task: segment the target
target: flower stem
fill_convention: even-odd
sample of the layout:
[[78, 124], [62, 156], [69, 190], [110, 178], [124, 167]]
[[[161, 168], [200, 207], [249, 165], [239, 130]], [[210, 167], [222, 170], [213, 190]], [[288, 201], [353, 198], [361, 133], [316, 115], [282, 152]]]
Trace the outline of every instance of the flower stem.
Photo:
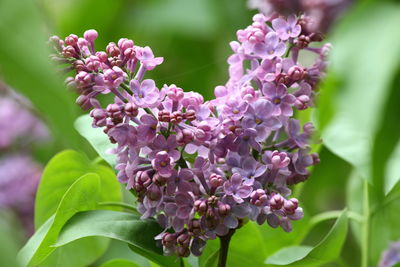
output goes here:
[[368, 267], [369, 245], [369, 221], [370, 217], [369, 196], [369, 185], [367, 180], [364, 180], [363, 189], [363, 215], [364, 217], [362, 230], [361, 255], [361, 266], [364, 267]]
[[228, 234], [224, 236], [220, 236], [220, 245], [219, 256], [218, 267], [225, 267], [226, 265], [228, 253], [229, 245], [231, 238], [235, 232], [235, 231], [236, 230], [233, 229], [229, 230]]

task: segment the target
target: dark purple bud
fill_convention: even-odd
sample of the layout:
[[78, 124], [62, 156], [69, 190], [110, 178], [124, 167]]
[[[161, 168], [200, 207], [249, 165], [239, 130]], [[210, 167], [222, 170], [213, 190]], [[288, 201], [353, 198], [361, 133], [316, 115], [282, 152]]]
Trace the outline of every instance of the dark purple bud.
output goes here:
[[194, 203], [194, 207], [197, 212], [201, 215], [203, 215], [206, 213], [208, 206], [207, 208], [207, 204], [206, 201], [202, 200], [196, 200]]
[[189, 247], [178, 247], [176, 250], [177, 255], [180, 257], [188, 257], [190, 255], [190, 251]]
[[192, 131], [191, 131], [187, 129], [183, 129], [182, 131], [178, 132], [177, 136], [177, 140], [178, 144], [183, 146], [184, 145], [188, 144], [188, 143], [192, 142], [192, 141], [194, 137]]
[[294, 104], [296, 108], [300, 110], [303, 110], [309, 107], [308, 106], [310, 100], [309, 96], [305, 95], [300, 95], [300, 96], [296, 98], [296, 100]]
[[286, 214], [294, 214], [295, 211], [298, 207], [298, 200], [294, 198], [291, 199], [286, 201], [285, 200], [284, 206], [284, 210]]
[[162, 245], [165, 247], [170, 248], [175, 246], [176, 242], [176, 235], [174, 234], [169, 233], [165, 233], [165, 234], [162, 238]]
[[90, 57], [85, 59], [86, 67], [89, 71], [98, 71], [98, 70], [101, 66], [101, 62], [97, 56], [90, 56]]
[[250, 200], [253, 205], [260, 206], [264, 206], [266, 205], [268, 201], [268, 197], [263, 189], [258, 189], [254, 191], [253, 191], [250, 196], [251, 200]]
[[90, 113], [90, 116], [94, 119], [93, 121], [94, 125], [98, 126], [99, 127], [106, 126], [107, 112], [103, 109], [99, 108], [95, 108], [97, 109], [93, 109]]
[[313, 165], [319, 164], [320, 163], [320, 159], [318, 154], [317, 153], [313, 153], [311, 154], [313, 161]]
[[299, 66], [291, 66], [293, 67], [289, 68], [288, 73], [289, 78], [296, 81], [303, 79], [305, 75], [305, 72], [303, 68]]
[[78, 55], [74, 47], [69, 45], [65, 47], [64, 46], [62, 53], [62, 55], [66, 58], [70, 58], [75, 57], [73, 58], [78, 58]]
[[196, 119], [195, 111], [193, 110], [189, 110], [185, 112], [184, 117], [187, 120], [192, 121]]
[[76, 71], [78, 72], [85, 71], [86, 69], [85, 63], [81, 60], [77, 60], [73, 62], [73, 65]]
[[132, 40], [125, 38], [121, 38], [118, 42], [118, 46], [121, 50], [122, 51], [126, 51], [124, 50], [130, 49], [134, 47], [134, 42]]
[[156, 173], [153, 177], [153, 183], [154, 183], [159, 186], [162, 186], [166, 184], [167, 180], [168, 179], [164, 177], [159, 175], [159, 174]]
[[194, 219], [192, 219], [189, 224], [188, 229], [189, 227], [189, 232], [191, 232], [195, 235], [199, 235], [200, 234], [202, 230], [201, 229], [201, 225], [200, 220]]
[[161, 199], [162, 195], [162, 193], [160, 189], [157, 185], [154, 184], [148, 188], [147, 195], [150, 200], [157, 201]]
[[131, 117], [132, 118], [136, 117], [138, 114], [138, 108], [135, 103], [130, 102], [125, 104], [124, 110], [127, 116]]
[[210, 196], [207, 200], [207, 202], [208, 206], [215, 207], [218, 202], [218, 197], [214, 196]]
[[107, 110], [108, 115], [112, 120], [114, 124], [117, 124], [122, 122], [124, 115], [122, 111], [122, 106], [119, 105], [115, 103], [108, 105], [106, 110]]
[[108, 61], [108, 57], [106, 53], [102, 51], [98, 52], [96, 52], [96, 55], [100, 61], [104, 63]]
[[231, 210], [231, 209], [230, 205], [219, 202], [218, 205], [218, 212], [220, 216], [224, 216], [228, 215]]
[[184, 234], [180, 234], [177, 239], [178, 244], [182, 246], [187, 247], [189, 245], [190, 241], [190, 235], [186, 233], [182, 233]]
[[271, 157], [271, 162], [274, 168], [276, 169], [283, 168], [289, 165], [290, 161], [290, 159], [287, 154], [288, 153], [282, 152], [280, 152], [276, 150], [272, 152]]
[[170, 118], [171, 123], [176, 124], [180, 123], [181, 122], [182, 122], [184, 114], [180, 111], [176, 111], [171, 114], [171, 120]]
[[281, 209], [285, 202], [285, 199], [279, 194], [275, 194], [270, 200], [269, 204], [272, 210], [277, 210]]
[[224, 181], [221, 175], [215, 174], [216, 173], [212, 173], [210, 176], [209, 181], [210, 181], [210, 185], [214, 188], [216, 188], [220, 186], [224, 183]]
[[110, 42], [107, 46], [106, 49], [107, 53], [112, 57], [118, 57], [120, 54], [120, 50], [116, 45], [114, 42]]
[[65, 44], [69, 46], [73, 46], [77, 45], [78, 40], [78, 36], [74, 34], [71, 34], [65, 38]]
[[160, 110], [158, 113], [158, 120], [162, 122], [170, 122], [171, 118], [171, 115], [169, 111], [165, 110]]
[[304, 35], [302, 35], [298, 37], [296, 41], [295, 39], [295, 45], [299, 48], [304, 48], [308, 47], [308, 46], [311, 41], [311, 40], [308, 36]]

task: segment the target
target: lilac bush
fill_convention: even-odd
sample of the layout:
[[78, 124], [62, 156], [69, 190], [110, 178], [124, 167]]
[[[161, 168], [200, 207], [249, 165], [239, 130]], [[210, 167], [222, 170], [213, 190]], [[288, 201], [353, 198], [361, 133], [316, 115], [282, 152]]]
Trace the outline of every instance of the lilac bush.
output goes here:
[[[150, 47], [139, 47], [131, 40], [123, 38], [116, 43], [110, 42], [104, 51], [96, 51], [94, 41], [98, 36], [95, 30], [86, 31], [82, 39], [72, 33], [63, 40], [56, 36], [50, 38], [56, 52], [52, 57], [58, 62], [69, 64], [76, 72], [76, 76], [67, 78], [67, 84], [79, 93], [77, 103], [84, 109], [90, 111], [94, 127], [100, 127], [117, 146], [113, 152], [117, 157], [117, 178], [132, 192], [137, 196], [139, 211], [143, 218], [156, 217], [159, 223], [165, 230], [154, 238], [162, 244], [166, 255], [176, 254], [181, 257], [200, 254], [207, 240], [230, 235], [248, 219], [275, 227], [281, 227], [288, 232], [292, 230], [291, 221], [302, 219], [303, 213], [298, 200], [291, 197], [291, 186], [307, 179], [310, 174], [308, 168], [319, 162], [318, 154], [309, 152], [314, 131], [312, 123], [301, 124], [293, 115], [313, 106], [319, 80], [323, 77], [329, 45], [318, 48], [308, 46], [313, 42], [321, 42], [321, 36], [303, 27], [309, 21], [304, 17], [270, 18], [258, 13], [250, 26], [237, 32], [238, 41], [230, 42], [233, 53], [229, 58], [229, 79], [226, 84], [215, 87], [215, 99], [206, 102], [199, 93], [185, 91], [174, 84], [158, 87], [154, 80], [144, 78], [145, 74], [163, 62], [163, 57], [155, 57]], [[298, 55], [303, 52], [316, 54], [315, 61], [311, 66], [301, 65]], [[105, 94], [112, 94], [114, 102], [104, 106], [97, 98]]]

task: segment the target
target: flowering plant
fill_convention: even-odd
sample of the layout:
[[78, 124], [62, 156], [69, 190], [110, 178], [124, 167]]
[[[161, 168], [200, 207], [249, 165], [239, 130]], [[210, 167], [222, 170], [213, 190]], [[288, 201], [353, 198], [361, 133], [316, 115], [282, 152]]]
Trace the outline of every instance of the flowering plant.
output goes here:
[[[207, 240], [220, 237], [224, 247], [231, 236], [248, 218], [260, 224], [267, 222], [272, 228], [281, 227], [289, 233], [292, 228], [291, 221], [301, 219], [304, 213], [296, 198], [290, 198], [292, 185], [305, 181], [310, 175], [308, 167], [319, 163], [318, 154], [310, 152], [309, 144], [315, 131], [311, 122], [302, 125], [294, 116], [295, 111], [302, 111], [313, 106], [318, 84], [324, 72], [329, 43], [319, 48], [311, 47], [310, 43], [323, 40], [320, 34], [307, 31], [304, 26], [307, 21], [304, 17], [267, 17], [258, 13], [250, 26], [237, 32], [238, 41], [230, 42], [233, 53], [229, 58], [229, 79], [226, 84], [215, 88], [215, 99], [206, 102], [199, 93], [186, 91], [173, 84], [158, 88], [154, 80], [144, 78], [145, 74], [163, 62], [163, 57], [155, 57], [150, 47], [139, 47], [131, 40], [123, 38], [116, 43], [110, 42], [104, 51], [96, 51], [94, 42], [99, 34], [94, 30], [86, 31], [82, 39], [72, 33], [63, 40], [55, 36], [50, 39], [57, 53], [52, 57], [59, 62], [68, 63], [77, 76], [67, 78], [67, 84], [77, 89], [79, 96], [76, 102], [84, 109], [90, 111], [94, 127], [102, 127], [110, 142], [118, 145], [113, 151], [117, 156], [118, 180], [137, 197], [139, 210], [142, 219], [155, 217], [164, 230], [154, 238], [162, 243], [165, 254], [186, 257], [191, 254], [199, 256]], [[299, 61], [299, 54], [308, 51], [316, 54], [315, 62], [310, 66], [303, 66]], [[104, 107], [97, 97], [107, 94], [113, 95], [114, 102]], [[222, 267], [227, 256], [222, 255], [220, 261]]]

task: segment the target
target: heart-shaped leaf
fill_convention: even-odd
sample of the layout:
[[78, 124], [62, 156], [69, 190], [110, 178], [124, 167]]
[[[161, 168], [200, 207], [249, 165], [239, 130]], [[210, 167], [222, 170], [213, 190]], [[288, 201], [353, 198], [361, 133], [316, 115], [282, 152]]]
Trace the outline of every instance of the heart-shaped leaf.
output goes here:
[[339, 218], [337, 220], [332, 228], [322, 241], [318, 245], [311, 249], [309, 247], [299, 246], [284, 248], [277, 252], [266, 260], [267, 264], [283, 265], [293, 267], [308, 267], [319, 266], [333, 261], [339, 257], [343, 245], [347, 234], [348, 224], [348, 220], [346, 211], [343, 211]]
[[70, 150], [66, 150], [53, 157], [47, 165], [43, 173], [36, 197], [35, 208], [35, 221], [36, 229], [44, 222], [55, 212], [61, 199], [70, 186], [81, 176], [89, 172], [95, 173], [99, 176], [101, 185], [100, 197], [99, 201], [121, 201], [121, 188], [113, 171], [109, 168], [105, 166], [92, 163], [86, 156], [75, 151]]
[[81, 116], [76, 120], [74, 124], [77, 131], [89, 142], [99, 155], [102, 158], [109, 164], [114, 167], [116, 164], [116, 155], [108, 153], [113, 149], [117, 145], [112, 144], [109, 139], [107, 135], [105, 134], [101, 128], [92, 128], [92, 118], [88, 114]]
[[63, 196], [54, 215], [49, 218], [37, 231], [29, 240], [25, 246], [21, 250], [18, 257], [20, 262], [25, 266], [34, 266], [39, 264], [49, 256], [56, 248], [51, 246], [56, 242], [59, 233], [66, 222], [77, 212], [94, 209], [100, 196], [100, 180], [97, 174], [90, 173], [83, 176], [74, 182]]
[[140, 267], [139, 265], [133, 262], [127, 260], [121, 259], [113, 259], [115, 260], [111, 260], [101, 265], [100, 267]]
[[[157, 263], [169, 266], [175, 264], [176, 258], [163, 256], [161, 247], [156, 246], [155, 236], [162, 232], [162, 229], [156, 221], [152, 220], [142, 220], [139, 216], [129, 213], [105, 210], [97, 210], [93, 211], [82, 212], [77, 214], [67, 222], [60, 234], [57, 243], [53, 246], [58, 247], [63, 246], [80, 238], [97, 236], [98, 237], [107, 237], [125, 242], [135, 247], [140, 250], [153, 255], [157, 255]], [[150, 258], [149, 259], [154, 261], [154, 259]]]

